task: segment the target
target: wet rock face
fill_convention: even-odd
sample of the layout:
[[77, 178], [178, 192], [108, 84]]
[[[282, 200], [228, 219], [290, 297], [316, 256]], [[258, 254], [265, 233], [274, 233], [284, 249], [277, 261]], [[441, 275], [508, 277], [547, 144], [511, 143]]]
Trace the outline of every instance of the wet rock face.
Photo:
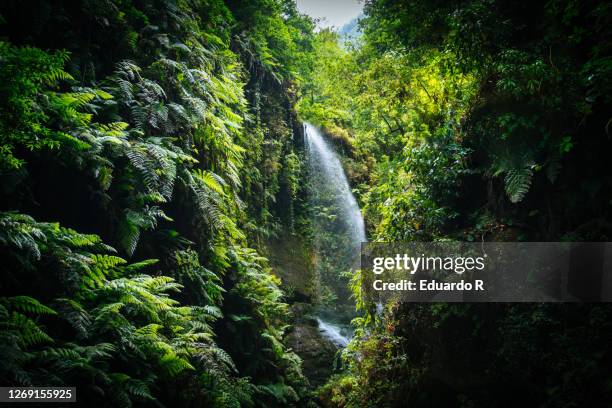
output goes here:
[[305, 304], [296, 304], [293, 306], [294, 314], [297, 318], [294, 322], [292, 331], [288, 335], [286, 339], [287, 345], [293, 349], [303, 360], [302, 371], [309, 380], [313, 389], [325, 383], [334, 371], [334, 365], [338, 348], [329, 340], [323, 336], [318, 327], [316, 318], [304, 314]]

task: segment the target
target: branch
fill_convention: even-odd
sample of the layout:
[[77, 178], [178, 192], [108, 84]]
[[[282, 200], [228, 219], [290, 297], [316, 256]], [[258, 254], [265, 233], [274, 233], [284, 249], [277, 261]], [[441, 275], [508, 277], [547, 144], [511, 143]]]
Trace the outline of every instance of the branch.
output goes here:
[[385, 122], [389, 129], [389, 132], [392, 133], [399, 131], [400, 131], [403, 135], [404, 131], [401, 125], [398, 124], [397, 120], [395, 120], [397, 127], [396, 129], [393, 129], [390, 124], [388, 120], [385, 116], [385, 115], [381, 113], [381, 116]]
[[420, 79], [417, 76], [416, 79], [423, 89], [429, 98], [432, 102], [437, 103], [437, 100], [431, 96], [427, 89]]

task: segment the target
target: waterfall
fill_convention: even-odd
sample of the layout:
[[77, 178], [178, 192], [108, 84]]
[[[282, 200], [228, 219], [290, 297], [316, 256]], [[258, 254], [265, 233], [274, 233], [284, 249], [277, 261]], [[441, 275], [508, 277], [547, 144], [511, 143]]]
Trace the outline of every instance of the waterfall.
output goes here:
[[305, 144], [309, 175], [308, 179], [309, 203], [313, 213], [313, 226], [315, 250], [317, 258], [316, 270], [320, 296], [332, 296], [336, 299], [320, 312], [331, 319], [333, 323], [324, 320], [321, 316], [317, 319], [321, 334], [339, 347], [344, 347], [350, 339], [340, 333], [340, 327], [349, 327], [349, 321], [354, 317], [355, 309], [350, 296], [347, 278], [342, 276], [343, 272], [351, 271], [359, 267], [361, 243], [366, 241], [364, 222], [360, 209], [350, 187], [339, 157], [317, 128], [310, 124], [305, 124], [304, 128]]
[[331, 193], [332, 199], [338, 206], [338, 216], [347, 228], [351, 241], [357, 249], [358, 255], [361, 243], [366, 241], [364, 222], [360, 209], [350, 187], [341, 163], [337, 155], [324, 138], [319, 130], [311, 124], [305, 123], [305, 130], [306, 146], [308, 153], [308, 160], [314, 187], [319, 189], [319, 193], [323, 191]]

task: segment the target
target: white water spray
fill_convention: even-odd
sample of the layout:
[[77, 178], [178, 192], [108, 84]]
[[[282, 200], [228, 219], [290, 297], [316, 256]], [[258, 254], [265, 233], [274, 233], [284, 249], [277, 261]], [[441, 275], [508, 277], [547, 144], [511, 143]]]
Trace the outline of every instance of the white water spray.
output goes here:
[[349, 338], [341, 334], [340, 328], [335, 325], [317, 318], [318, 326], [322, 334], [338, 347], [342, 348], [347, 346], [350, 340]]
[[351, 240], [357, 250], [356, 253], [358, 256], [361, 243], [366, 241], [364, 222], [360, 209], [349, 185], [340, 161], [337, 155], [323, 137], [318, 129], [311, 124], [305, 123], [305, 131], [306, 145], [309, 155], [309, 163], [311, 170], [312, 177], [318, 177], [317, 183], [319, 187], [323, 186], [332, 192], [340, 210], [338, 216], [343, 218], [344, 223], [350, 227]]

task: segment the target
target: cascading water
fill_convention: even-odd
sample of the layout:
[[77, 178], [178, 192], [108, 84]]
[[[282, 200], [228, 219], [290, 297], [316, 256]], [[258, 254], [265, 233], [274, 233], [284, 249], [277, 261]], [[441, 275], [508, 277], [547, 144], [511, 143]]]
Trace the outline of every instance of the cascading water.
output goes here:
[[348, 342], [348, 337], [342, 334], [342, 327], [347, 327], [355, 308], [351, 301], [347, 286], [348, 280], [341, 274], [358, 268], [361, 243], [366, 241], [364, 222], [360, 209], [350, 187], [339, 157], [317, 128], [310, 124], [305, 124], [305, 144], [307, 152], [309, 171], [309, 189], [310, 205], [313, 210], [313, 226], [317, 259], [317, 274], [320, 285], [319, 293], [322, 298], [332, 299], [327, 303], [333, 305], [321, 310], [321, 315], [330, 316], [334, 323], [318, 318], [320, 332], [339, 347], [344, 347]]
[[360, 209], [349, 185], [341, 163], [337, 155], [325, 140], [318, 129], [311, 124], [305, 123], [305, 130], [306, 145], [308, 153], [308, 159], [314, 187], [331, 193], [332, 199], [338, 206], [338, 217], [344, 222], [350, 235], [350, 239], [355, 247], [359, 249], [361, 243], [366, 241], [364, 222]]
[[318, 326], [322, 334], [334, 343], [337, 347], [346, 347], [350, 340], [348, 337], [343, 335], [339, 327], [328, 322], [326, 322], [319, 318], [317, 318]]

